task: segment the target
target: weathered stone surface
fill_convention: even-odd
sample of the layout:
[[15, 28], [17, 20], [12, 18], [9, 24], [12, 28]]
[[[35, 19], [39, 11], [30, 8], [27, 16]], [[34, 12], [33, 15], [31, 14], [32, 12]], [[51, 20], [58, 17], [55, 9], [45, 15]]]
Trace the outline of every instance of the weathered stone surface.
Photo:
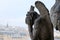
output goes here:
[[60, 31], [60, 0], [56, 0], [55, 4], [53, 6], [50, 11], [50, 17], [54, 27], [58, 30]]
[[[53, 26], [50, 19], [49, 11], [48, 10], [42, 2], [38, 1], [36, 1], [35, 4], [36, 7], [40, 13], [40, 15], [36, 14], [38, 13], [33, 10], [30, 10], [34, 7], [31, 7], [29, 12], [28, 12], [26, 16], [26, 20], [25, 20], [27, 25], [28, 25], [29, 32], [30, 34], [31, 40], [54, 40], [53, 27]], [[34, 24], [34, 29], [33, 27]]]

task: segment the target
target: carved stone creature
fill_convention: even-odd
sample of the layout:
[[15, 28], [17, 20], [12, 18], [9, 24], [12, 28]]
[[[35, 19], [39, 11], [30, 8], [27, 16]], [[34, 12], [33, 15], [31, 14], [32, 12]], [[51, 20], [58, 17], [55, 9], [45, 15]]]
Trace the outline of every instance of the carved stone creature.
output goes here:
[[55, 29], [60, 31], [60, 0], [56, 0], [55, 4], [53, 6], [50, 11], [50, 17], [54, 27], [57, 28]]
[[41, 15], [37, 14], [38, 13], [34, 11], [34, 6], [31, 6], [30, 11], [28, 11], [27, 15], [26, 13], [26, 17], [25, 21], [28, 26], [28, 29], [30, 34], [31, 40], [33, 37], [32, 38], [33, 35], [33, 26], [35, 19], [36, 19]]
[[[26, 23], [28, 25], [29, 33], [30, 33], [31, 40], [54, 40], [54, 34], [53, 34], [53, 26], [50, 19], [49, 11], [48, 10], [42, 2], [38, 1], [35, 2], [35, 5], [39, 12], [40, 12], [40, 15], [38, 15], [37, 13], [35, 13], [35, 10], [34, 13], [33, 12], [31, 12], [31, 10], [27, 13], [27, 15], [26, 15], [26, 20], [25, 21], [26, 21]], [[36, 17], [35, 16], [32, 16], [32, 13], [34, 15], [34, 13], [36, 14]], [[34, 25], [34, 28], [33, 28], [33, 25]], [[30, 9], [32, 9], [32, 7]], [[32, 10], [33, 11], [33, 10]], [[34, 17], [35, 17], [35, 18]]]
[[35, 20], [33, 33], [33, 40], [38, 40], [36, 39], [41, 40], [54, 40], [54, 35], [53, 26], [50, 19], [49, 11], [48, 10], [42, 2], [38, 1], [36, 1], [35, 4], [36, 7], [40, 13], [40, 16]]

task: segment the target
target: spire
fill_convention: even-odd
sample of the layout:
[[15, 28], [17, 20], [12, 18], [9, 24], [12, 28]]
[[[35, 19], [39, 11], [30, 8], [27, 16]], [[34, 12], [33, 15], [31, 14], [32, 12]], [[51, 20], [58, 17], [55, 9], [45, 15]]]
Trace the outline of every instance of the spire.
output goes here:
[[7, 22], [7, 26], [8, 28], [8, 24]]

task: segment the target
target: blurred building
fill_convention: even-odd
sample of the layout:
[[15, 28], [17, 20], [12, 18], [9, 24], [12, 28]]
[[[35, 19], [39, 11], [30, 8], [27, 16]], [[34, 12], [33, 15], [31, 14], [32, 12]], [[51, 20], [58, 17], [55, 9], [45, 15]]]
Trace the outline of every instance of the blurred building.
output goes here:
[[17, 27], [7, 26], [9, 25], [5, 26], [0, 26], [0, 40], [27, 40], [29, 38], [28, 31], [23, 28], [19, 27], [15, 26]]

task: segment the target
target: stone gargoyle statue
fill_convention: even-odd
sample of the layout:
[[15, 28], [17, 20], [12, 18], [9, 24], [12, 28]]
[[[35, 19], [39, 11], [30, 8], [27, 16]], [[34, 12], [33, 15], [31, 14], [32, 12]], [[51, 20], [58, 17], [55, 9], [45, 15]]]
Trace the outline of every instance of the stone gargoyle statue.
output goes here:
[[30, 11], [28, 11], [26, 15], [25, 22], [28, 26], [28, 28], [31, 40], [54, 40], [54, 34], [52, 22], [51, 23], [49, 12], [45, 5], [41, 2], [40, 1], [36, 1], [35, 4], [35, 6], [38, 10], [40, 14], [39, 14], [35, 11], [34, 10], [34, 6], [31, 6]]
[[59, 30], [60, 32], [60, 0], [54, 0], [56, 1], [52, 8], [51, 8], [50, 12], [50, 16], [53, 26], [57, 29], [55, 30]]

